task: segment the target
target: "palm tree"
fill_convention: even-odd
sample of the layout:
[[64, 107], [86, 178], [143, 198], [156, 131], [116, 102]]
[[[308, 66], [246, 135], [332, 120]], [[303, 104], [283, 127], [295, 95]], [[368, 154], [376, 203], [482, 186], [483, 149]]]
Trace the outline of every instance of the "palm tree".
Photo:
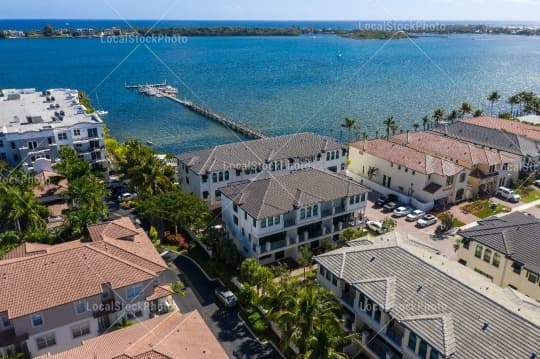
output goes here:
[[415, 132], [417, 132], [418, 128], [420, 127], [420, 124], [418, 123], [414, 123], [413, 126]]
[[473, 109], [471, 104], [467, 102], [463, 102], [460, 108], [461, 118], [463, 119], [467, 113], [468, 114], [469, 114], [473, 112]]
[[430, 120], [429, 121], [429, 116], [424, 116], [422, 119], [423, 128], [424, 132], [426, 130]]
[[479, 109], [478, 109], [474, 111], [473, 116], [475, 117], [479, 117], [483, 116], [483, 111]]
[[367, 140], [368, 138], [369, 137], [367, 132], [362, 132], [362, 138], [363, 140]]
[[352, 131], [358, 129], [358, 127], [356, 124], [356, 119], [350, 118], [345, 118], [343, 124], [342, 122], [341, 127], [345, 128], [347, 131], [347, 144], [350, 144], [350, 136]]
[[387, 140], [390, 136], [390, 132], [392, 128], [392, 127], [396, 125], [396, 123], [392, 115], [383, 121], [383, 123], [386, 127]]
[[376, 178], [379, 170], [378, 168], [371, 166], [368, 169], [368, 177], [371, 181], [374, 178]]
[[316, 327], [311, 337], [308, 341], [309, 342], [308, 346], [309, 348], [307, 352], [300, 355], [298, 358], [307, 359], [347, 359], [350, 357], [339, 350], [347, 343], [357, 338], [359, 334], [355, 333], [350, 335], [344, 336], [342, 330], [337, 326], [329, 322], [325, 322]]
[[519, 95], [513, 95], [508, 98], [508, 102], [511, 106], [510, 114], [513, 116], [514, 116], [514, 106], [520, 104], [521, 100]]
[[491, 112], [490, 110], [491, 116], [493, 116], [493, 110], [495, 102], [497, 102], [499, 101], [501, 97], [499, 93], [497, 91], [493, 91], [488, 97], [488, 101], [490, 101], [491, 105]]
[[453, 110], [448, 114], [447, 118], [449, 122], [450, 121], [452, 123], [459, 117], [459, 113], [458, 110]]
[[299, 257], [298, 258], [298, 262], [303, 269], [303, 273], [304, 281], [306, 280], [306, 267], [310, 265], [312, 263], [313, 259], [313, 254], [307, 246], [302, 246], [300, 249]]
[[437, 125], [443, 120], [445, 113], [444, 109], [440, 108], [439, 108], [435, 110], [432, 116], [432, 117]]
[[393, 136], [395, 136], [397, 131], [398, 131], [399, 128], [401, 131], [402, 134], [403, 130], [404, 129], [400, 129], [400, 126], [396, 123], [394, 123], [394, 125], [393, 123], [391, 127], [392, 135]]

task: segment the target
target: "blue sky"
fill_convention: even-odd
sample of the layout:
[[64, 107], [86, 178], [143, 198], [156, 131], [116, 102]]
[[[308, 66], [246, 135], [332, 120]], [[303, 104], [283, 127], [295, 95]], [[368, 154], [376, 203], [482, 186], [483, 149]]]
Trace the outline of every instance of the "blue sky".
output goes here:
[[540, 20], [540, 0], [274, 0], [270, 1], [252, 0], [104, 0], [83, 1], [62, 0], [14, 0], [1, 2], [0, 11], [0, 18], [100, 18], [115, 19], [119, 18], [136, 19], [205, 19], [256, 20], [429, 20], [516, 20], [535, 21]]

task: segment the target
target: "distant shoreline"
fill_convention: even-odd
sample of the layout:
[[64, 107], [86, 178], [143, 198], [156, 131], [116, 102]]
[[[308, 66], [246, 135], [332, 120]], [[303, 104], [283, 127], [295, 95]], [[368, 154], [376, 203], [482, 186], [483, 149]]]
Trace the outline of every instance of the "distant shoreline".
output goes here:
[[414, 25], [408, 24], [386, 23], [378, 25], [365, 25], [365, 28], [349, 30], [329, 28], [285, 27], [267, 27], [224, 26], [150, 28], [146, 27], [130, 28], [113, 27], [108, 29], [78, 28], [62, 28], [56, 29], [49, 25], [40, 30], [22, 30], [0, 29], [0, 39], [27, 38], [93, 38], [126, 37], [175, 37], [179, 36], [188, 37], [202, 36], [206, 37], [221, 36], [263, 36], [272, 37], [277, 36], [326, 35], [335, 35], [345, 38], [358, 40], [373, 39], [400, 39], [417, 37], [421, 35], [436, 35], [445, 36], [457, 34], [482, 35], [480, 34], [495, 35], [540, 36], [540, 27], [499, 27], [488, 25], [442, 25], [432, 24], [423, 26], [419, 24]]

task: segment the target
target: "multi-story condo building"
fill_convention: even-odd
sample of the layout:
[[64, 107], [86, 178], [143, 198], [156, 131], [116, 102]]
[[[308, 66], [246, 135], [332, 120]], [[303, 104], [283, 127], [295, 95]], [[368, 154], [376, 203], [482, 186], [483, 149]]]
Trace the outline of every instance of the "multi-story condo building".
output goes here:
[[97, 337], [85, 340], [81, 345], [67, 351], [52, 355], [46, 355], [40, 356], [35, 359], [70, 359], [74, 358], [89, 359], [225, 359], [229, 358], [197, 310], [182, 315], [177, 311], [153, 318], [141, 323]]
[[521, 212], [515, 212], [502, 217], [492, 217], [478, 222], [477, 226], [458, 232], [463, 241], [457, 252], [460, 263], [487, 277], [494, 283], [502, 287], [509, 287], [535, 299], [540, 302], [540, 220], [531, 215]]
[[350, 243], [350, 247], [345, 247], [314, 258], [319, 265], [317, 280], [319, 284], [333, 292], [341, 303], [347, 316], [352, 318], [352, 329], [360, 334], [359, 340], [345, 349], [354, 357], [360, 353], [360, 357], [387, 359], [403, 358], [434, 359], [450, 358], [455, 359], [490, 359], [495, 358], [536, 359], [540, 350], [540, 306], [534, 301], [518, 292], [497, 286], [471, 270], [395, 233], [391, 233], [378, 238], [357, 240]]
[[423, 210], [429, 210], [435, 206], [450, 204], [462, 201], [472, 196], [472, 188], [467, 182], [470, 171], [466, 168], [456, 163], [401, 144], [381, 139], [362, 141], [351, 144], [349, 152], [349, 173], [359, 181], [377, 192], [385, 194], [394, 193], [405, 203], [410, 203], [414, 206]]
[[481, 126], [470, 123], [461, 121], [450, 124], [446, 124], [432, 129], [432, 131], [454, 138], [474, 143], [481, 146], [502, 151], [520, 156], [521, 160], [520, 170], [523, 172], [537, 172], [540, 168], [540, 140], [532, 140], [527, 137], [510, 133], [498, 128], [493, 128]]
[[472, 124], [485, 127], [490, 128], [500, 129], [506, 132], [522, 136], [530, 139], [534, 141], [540, 141], [540, 127], [518, 121], [491, 117], [478, 117], [474, 118], [470, 118], [463, 120], [466, 123]]
[[519, 175], [521, 158], [513, 154], [490, 149], [432, 132], [410, 132], [395, 136], [391, 140], [409, 147], [449, 161], [457, 164], [469, 170], [468, 183], [471, 185], [473, 193], [479, 195], [494, 195], [500, 186], [512, 186], [517, 180]]
[[222, 145], [193, 152], [178, 155], [179, 165], [180, 184], [185, 191], [194, 194], [207, 201], [210, 206], [219, 206], [221, 202], [220, 189], [230, 184], [255, 178], [263, 178], [273, 175], [280, 175], [289, 173], [294, 170], [305, 168], [327, 169], [334, 172], [340, 172], [345, 169], [346, 155], [346, 148], [331, 138], [317, 135], [312, 133], [302, 133], [291, 135], [275, 137]]
[[59, 149], [63, 146], [71, 146], [78, 152], [79, 158], [89, 162], [95, 168], [106, 168], [107, 164], [103, 131], [103, 122], [96, 113], [87, 114], [84, 106], [79, 103], [78, 90], [60, 89], [48, 90], [41, 92], [34, 89], [25, 90], [3, 90], [0, 94], [0, 159], [5, 161], [12, 166], [19, 166], [28, 171], [50, 170], [51, 165], [59, 160]]
[[343, 229], [359, 225], [366, 208], [368, 189], [342, 175], [325, 170], [311, 169], [292, 171], [289, 175], [274, 176], [260, 180], [246, 181], [222, 188], [222, 217], [230, 234], [242, 256], [257, 258], [262, 265], [286, 258], [297, 258], [300, 246], [307, 246], [312, 250], [322, 246], [323, 241], [333, 242]]
[[1, 292], [0, 299], [0, 356], [20, 352], [35, 356], [64, 351], [79, 345], [85, 340], [107, 332], [126, 318], [141, 321], [173, 308], [172, 291], [166, 284], [170, 278], [166, 265], [143, 230], [134, 226], [128, 217], [88, 227], [89, 236], [87, 240], [49, 246], [49, 245], [26, 243], [9, 252], [0, 263]]

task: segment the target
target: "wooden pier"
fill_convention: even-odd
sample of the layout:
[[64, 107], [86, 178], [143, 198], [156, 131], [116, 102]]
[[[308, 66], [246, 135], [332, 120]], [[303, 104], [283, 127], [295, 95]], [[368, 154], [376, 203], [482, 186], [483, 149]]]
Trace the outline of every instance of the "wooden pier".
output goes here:
[[166, 82], [162, 84], [126, 85], [125, 88], [130, 89], [152, 88], [156, 89], [156, 95], [154, 96], [165, 98], [182, 105], [188, 109], [200, 115], [216, 122], [228, 128], [249, 138], [255, 139], [268, 138], [266, 134], [254, 128], [235, 120], [229, 118], [210, 109], [196, 103], [186, 100], [179, 99], [178, 97], [160, 91], [157, 89], [168, 85]]

